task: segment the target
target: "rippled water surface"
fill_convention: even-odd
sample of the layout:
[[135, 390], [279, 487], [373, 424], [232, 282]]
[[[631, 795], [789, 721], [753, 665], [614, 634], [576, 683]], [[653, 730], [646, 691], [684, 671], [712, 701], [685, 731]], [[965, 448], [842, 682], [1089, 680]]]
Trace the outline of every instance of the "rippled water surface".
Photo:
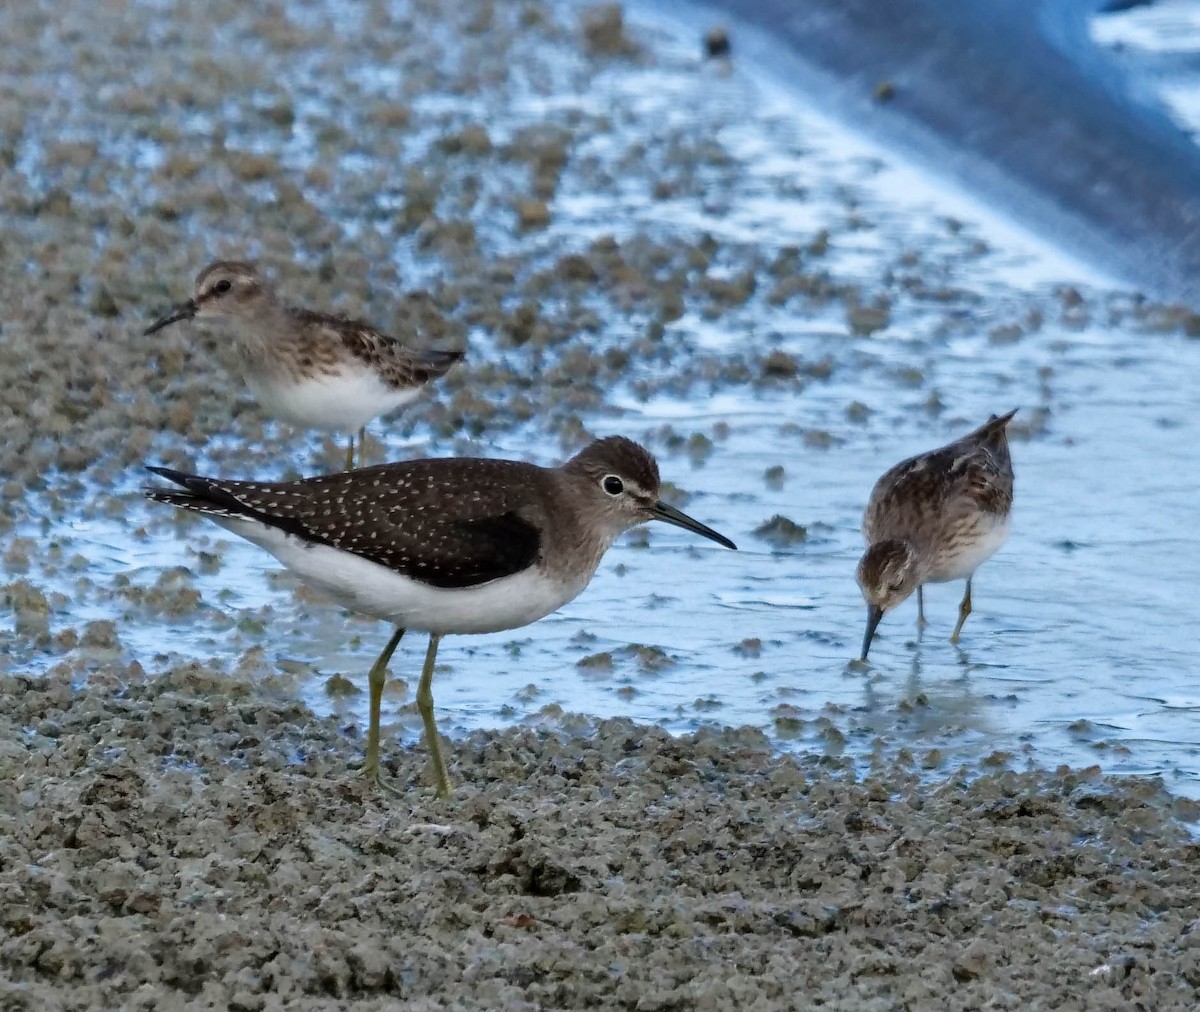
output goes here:
[[[588, 420], [593, 431], [637, 436], [653, 447], [684, 508], [739, 542], [736, 554], [662, 526], [626, 537], [609, 553], [590, 589], [561, 612], [525, 630], [445, 642], [434, 693], [445, 732], [574, 713], [631, 716], [682, 730], [709, 721], [762, 727], [784, 746], [861, 755], [905, 747], [932, 767], [994, 754], [1163, 775], [1170, 788], [1200, 796], [1200, 681], [1194, 641], [1200, 561], [1193, 539], [1200, 418], [1200, 341], [1110, 325], [1102, 312], [1079, 314], [1050, 291], [1057, 282], [1094, 283], [1079, 267], [820, 117], [804, 99], [747, 72], [696, 71], [681, 55], [695, 44], [687, 31], [661, 24], [648, 29], [671, 58], [656, 67], [614, 70], [599, 93], [530, 96], [513, 117], [536, 117], [545, 103], [659, 122], [664, 130], [716, 130], [733, 164], [712, 179], [705, 201], [650, 199], [642, 187], [621, 185], [621, 157], [603, 137], [578, 158], [610, 169], [614, 185], [598, 189], [568, 173], [556, 203], [553, 227], [535, 241], [551, 246], [639, 228], [763, 247], [767, 258], [826, 229], [835, 236], [822, 269], [851, 281], [903, 269], [905, 249], [918, 252], [928, 300], [906, 305], [870, 336], [853, 334], [841, 307], [801, 315], [758, 296], [714, 321], [694, 309], [669, 325], [701, 351], [730, 359], [771, 346], [792, 357], [799, 377], [699, 387], [644, 396], [637, 369], [612, 399], [618, 411]], [[329, 698], [325, 683], [335, 672], [361, 678], [388, 631], [307, 596], [263, 553], [204, 523], [178, 524], [136, 495], [133, 474], [124, 488], [128, 510], [29, 535], [52, 540], [58, 553], [33, 561], [42, 584], [61, 587], [77, 620], [116, 618], [124, 648], [151, 670], [193, 656], [302, 695], [315, 707], [361, 715], [364, 696]], [[976, 575], [973, 613], [957, 648], [947, 642], [963, 585], [933, 586], [925, 595], [929, 629], [917, 640], [914, 601], [885, 618], [868, 668], [854, 664], [866, 613], [852, 574], [862, 546], [857, 526], [873, 480], [893, 462], [956, 437], [994, 412], [1015, 408], [1016, 514], [1010, 542]], [[424, 643], [414, 633], [393, 661], [392, 719], [410, 739], [420, 727], [411, 702]], [[174, 565], [187, 567], [203, 606], [178, 618], [138, 594], [137, 587], [172, 586]], [[479, 450], [552, 462], [560, 453], [536, 422]], [[805, 539], [774, 546], [753, 532], [777, 513], [806, 528]], [[966, 288], [983, 293], [973, 311], [939, 312], [938, 288]], [[500, 354], [487, 334], [475, 334], [473, 357]], [[46, 661], [28, 650], [17, 663], [34, 670]], [[130, 587], [113, 600], [108, 582]]]

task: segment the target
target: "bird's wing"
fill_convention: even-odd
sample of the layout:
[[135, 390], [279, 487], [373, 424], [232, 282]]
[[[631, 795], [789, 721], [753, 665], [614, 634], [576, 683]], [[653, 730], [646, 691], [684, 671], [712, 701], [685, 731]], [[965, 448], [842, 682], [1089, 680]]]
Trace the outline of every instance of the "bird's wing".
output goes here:
[[868, 543], [895, 538], [911, 540], [925, 527], [927, 514], [944, 503], [951, 487], [948, 472], [951, 461], [946, 455], [948, 447], [904, 460], [887, 471], [876, 483], [864, 515], [863, 533]]
[[963, 452], [953, 463], [949, 477], [952, 483], [952, 498], [981, 511], [996, 514], [1005, 514], [1011, 507], [1013, 496], [1013, 475], [1011, 466], [1007, 466], [1007, 457], [1002, 461], [986, 446], [979, 445]]
[[944, 521], [965, 512], [980, 511], [998, 514], [1006, 513], [1012, 504], [1013, 474], [1006, 455], [1002, 461], [988, 446], [964, 440], [901, 462], [884, 474], [876, 484], [864, 516], [863, 531], [868, 543], [893, 538], [920, 541]]
[[371, 369], [389, 385], [397, 389], [420, 386], [443, 375], [464, 358], [465, 352], [411, 347], [401, 340], [385, 333], [361, 321], [327, 315], [305, 310], [292, 310], [306, 329], [323, 330], [330, 339], [340, 342], [353, 357]]
[[251, 520], [275, 527], [306, 542], [337, 548], [438, 588], [470, 587], [523, 571], [536, 561], [541, 551], [540, 530], [529, 514], [529, 505], [516, 502], [505, 490], [512, 487], [508, 469], [533, 467], [515, 462], [461, 459], [412, 461], [292, 482], [266, 483], [221, 480], [160, 468], [149, 469], [179, 485], [181, 489], [150, 488], [145, 493], [152, 499], [213, 516]]

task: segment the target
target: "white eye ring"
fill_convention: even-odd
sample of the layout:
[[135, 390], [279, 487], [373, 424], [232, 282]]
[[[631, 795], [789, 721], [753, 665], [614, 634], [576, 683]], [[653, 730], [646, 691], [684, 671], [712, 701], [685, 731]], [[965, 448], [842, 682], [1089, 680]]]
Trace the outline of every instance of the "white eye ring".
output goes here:
[[601, 486], [608, 495], [615, 497], [621, 495], [624, 491], [624, 484], [621, 478], [617, 475], [609, 474], [604, 477], [601, 482]]

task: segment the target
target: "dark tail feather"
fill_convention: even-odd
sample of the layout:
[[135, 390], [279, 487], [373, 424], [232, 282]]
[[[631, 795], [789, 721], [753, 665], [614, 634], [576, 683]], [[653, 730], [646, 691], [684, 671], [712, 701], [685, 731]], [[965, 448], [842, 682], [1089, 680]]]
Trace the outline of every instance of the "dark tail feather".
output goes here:
[[1010, 473], [1012, 465], [1006, 430], [1007, 426], [1019, 409], [1015, 409], [1002, 416], [991, 415], [986, 423], [979, 427], [970, 437], [976, 445], [986, 448], [1001, 469]]
[[214, 517], [242, 518], [256, 521], [302, 538], [311, 538], [302, 522], [292, 517], [266, 514], [243, 502], [217, 480], [158, 466], [147, 466], [147, 470], [183, 487], [179, 489], [155, 487], [147, 487], [142, 490], [148, 499]]
[[417, 354], [415, 365], [419, 375], [425, 381], [442, 376], [454, 366], [465, 358], [465, 350], [452, 350], [422, 349]]
[[202, 512], [217, 512], [236, 515], [255, 516], [254, 511], [249, 509], [228, 492], [222, 489], [211, 479], [164, 467], [147, 465], [147, 470], [181, 486], [184, 490], [148, 487], [143, 490], [145, 495], [152, 500]]
[[184, 491], [162, 488], [148, 487], [143, 489], [143, 493], [148, 499], [181, 508], [195, 510], [199, 501], [196, 496]]
[[192, 474], [161, 466], [147, 465], [145, 469], [176, 484], [193, 490], [193, 483], [205, 481], [204, 479]]
[[1013, 410], [1002, 416], [992, 414], [987, 421], [972, 434], [975, 439], [987, 445], [996, 444], [1003, 441], [1007, 426], [1020, 408]]

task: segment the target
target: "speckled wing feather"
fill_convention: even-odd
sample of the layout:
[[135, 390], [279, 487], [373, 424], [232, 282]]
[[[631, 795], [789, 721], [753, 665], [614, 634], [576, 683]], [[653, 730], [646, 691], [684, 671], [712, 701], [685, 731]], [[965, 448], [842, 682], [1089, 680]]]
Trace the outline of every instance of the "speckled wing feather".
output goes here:
[[292, 309], [292, 313], [300, 324], [297, 328], [298, 339], [311, 341], [314, 346], [306, 351], [316, 361], [322, 356], [317, 345], [328, 347], [341, 346], [355, 358], [373, 370], [392, 388], [403, 389], [419, 386], [443, 375], [464, 357], [464, 352], [415, 348], [362, 322], [301, 309]]
[[[529, 514], [532, 501], [525, 490], [539, 475], [536, 467], [518, 462], [475, 459], [446, 459], [403, 462], [286, 483], [265, 483], [207, 478], [155, 466], [148, 469], [181, 486], [183, 490], [146, 488], [148, 498], [210, 515], [255, 520], [315, 544], [327, 545], [377, 563], [437, 588], [469, 587], [520, 572], [536, 562], [541, 548], [539, 531]], [[513, 476], [514, 470], [531, 472]]]
[[960, 457], [955, 463], [954, 470], [959, 476], [961, 496], [982, 511], [1001, 515], [1007, 513], [1011, 508], [1013, 497], [1013, 474], [1011, 468], [1001, 468], [993, 455], [985, 448], [978, 448], [974, 453]]
[[902, 461], [884, 474], [876, 484], [864, 517], [863, 532], [869, 544], [894, 537], [921, 543], [940, 526], [929, 521], [936, 516], [952, 523], [956, 514], [976, 510], [1005, 515], [1011, 507], [1013, 495], [1013, 472], [1004, 428], [1012, 414], [1000, 418], [993, 417], [983, 426], [962, 439], [941, 448]]

